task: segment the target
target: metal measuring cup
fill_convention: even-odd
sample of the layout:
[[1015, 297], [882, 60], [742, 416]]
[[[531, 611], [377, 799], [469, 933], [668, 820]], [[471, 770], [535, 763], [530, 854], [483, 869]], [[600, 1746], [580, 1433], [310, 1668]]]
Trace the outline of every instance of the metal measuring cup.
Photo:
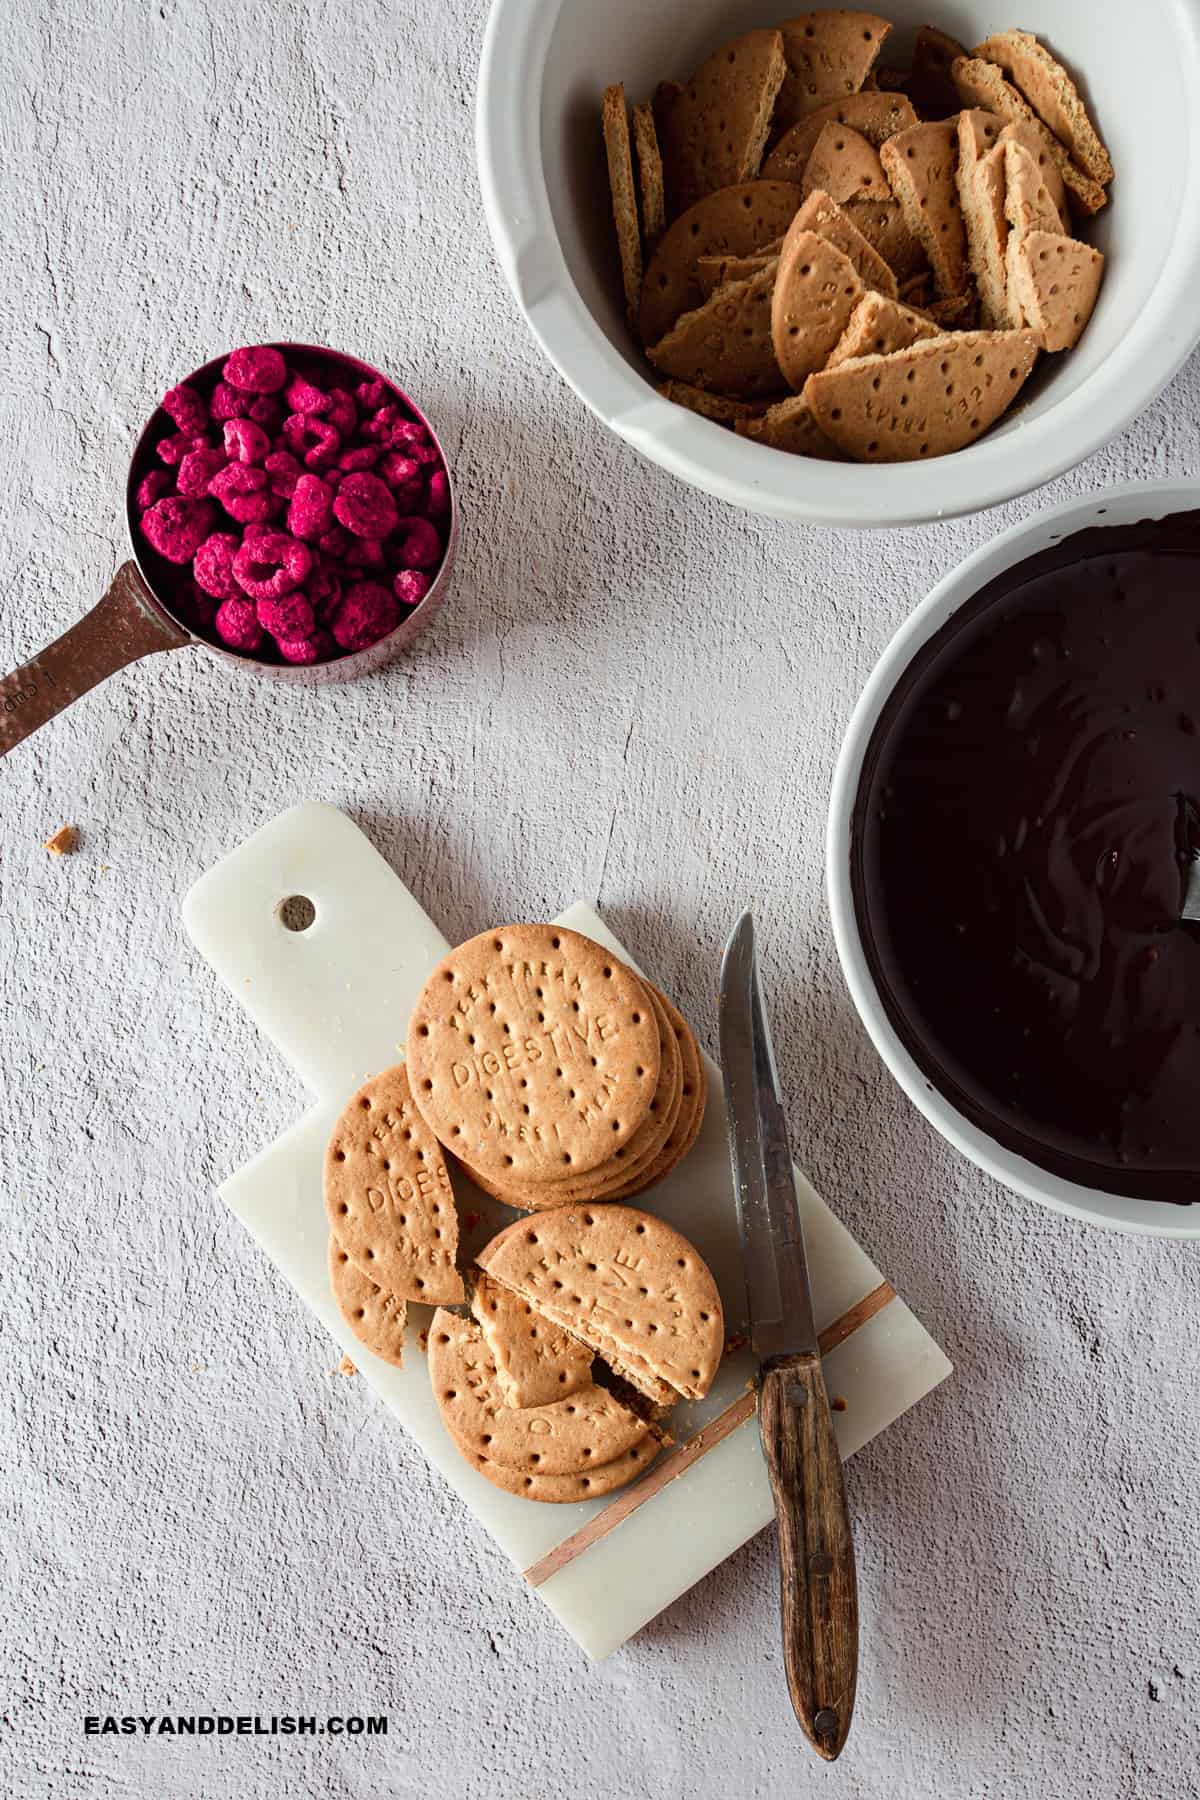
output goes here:
[[[420, 408], [385, 375], [356, 359], [328, 348], [279, 342], [273, 345], [302, 377], [330, 379], [351, 390], [363, 381], [381, 379], [429, 434], [447, 472], [451, 506], [443, 560], [425, 596], [387, 635], [365, 649], [309, 666], [280, 663], [226, 649], [188, 625], [190, 572], [159, 557], [142, 534], [134, 496], [145, 474], [162, 466], [154, 451], [159, 440], [177, 429], [166, 411], [157, 406], [140, 435], [131, 460], [126, 490], [126, 521], [133, 559], [122, 564], [102, 600], [61, 636], [13, 673], [0, 677], [0, 757], [68, 706], [124, 666], [156, 652], [197, 646], [220, 661], [270, 679], [309, 686], [361, 677], [400, 656], [426, 628], [444, 601], [457, 546], [458, 510], [447, 459], [435, 432]], [[208, 399], [221, 376], [228, 351], [185, 378]]]

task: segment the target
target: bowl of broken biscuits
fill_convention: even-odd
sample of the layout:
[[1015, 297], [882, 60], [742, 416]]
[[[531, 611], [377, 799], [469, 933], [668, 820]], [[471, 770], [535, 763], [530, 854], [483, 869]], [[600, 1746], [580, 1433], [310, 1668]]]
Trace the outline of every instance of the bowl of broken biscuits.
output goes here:
[[480, 72], [476, 135], [484, 203], [499, 261], [530, 328], [553, 364], [603, 422], [651, 460], [709, 494], [766, 515], [844, 526], [913, 524], [993, 506], [1045, 483], [1099, 448], [1152, 400], [1200, 340], [1200, 108], [1200, 12], [1190, 0], [1046, 0], [1020, 30], [988, 4], [948, 4], [939, 15], [898, 6], [889, 17], [838, 8], [776, 19], [760, 0], [646, 7], [640, 0], [493, 0]]

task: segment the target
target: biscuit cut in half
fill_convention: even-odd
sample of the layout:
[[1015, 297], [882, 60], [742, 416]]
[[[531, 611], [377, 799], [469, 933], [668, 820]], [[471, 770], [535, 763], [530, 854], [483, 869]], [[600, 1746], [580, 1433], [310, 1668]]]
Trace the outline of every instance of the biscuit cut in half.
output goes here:
[[1065, 228], [1069, 225], [1070, 215], [1066, 191], [1059, 165], [1047, 147], [1045, 129], [1038, 123], [1018, 122], [1005, 125], [997, 142], [1004, 144], [1016, 142], [1026, 149], [1036, 163], [1053, 205]]
[[918, 31], [914, 48], [911, 72], [905, 89], [923, 119], [936, 121], [948, 118], [959, 110], [960, 101], [950, 72], [954, 61], [966, 55], [966, 48], [950, 35], [928, 24]]
[[[493, 1360], [478, 1324], [440, 1308], [430, 1324], [428, 1362], [433, 1394], [446, 1430], [466, 1459], [507, 1473], [512, 1491], [524, 1491], [532, 1498], [550, 1498], [551, 1493], [533, 1491], [534, 1481], [575, 1481], [554, 1497], [574, 1500], [609, 1491], [627, 1481], [649, 1457], [632, 1459], [632, 1452], [647, 1447], [656, 1453], [660, 1444], [649, 1424], [620, 1403], [611, 1392], [588, 1383], [569, 1398], [527, 1408], [512, 1408], [502, 1397]], [[516, 1485], [531, 1477], [528, 1490]]]
[[896, 199], [884, 202], [861, 200], [848, 201], [843, 209], [844, 214], [891, 268], [899, 284], [928, 271], [928, 262], [923, 245], [910, 229]]
[[810, 230], [834, 245], [852, 262], [864, 286], [894, 299], [898, 292], [895, 275], [885, 260], [853, 222], [848, 213], [823, 190], [817, 189], [806, 200], [789, 229], [794, 233]]
[[643, 270], [642, 249], [633, 172], [629, 125], [623, 86], [618, 84], [605, 89], [602, 112], [602, 122], [614, 221], [619, 251], [627, 313], [631, 322], [636, 318], [641, 293]]
[[669, 380], [659, 385], [657, 391], [664, 398], [691, 411], [699, 416], [723, 426], [736, 426], [737, 421], [760, 416], [767, 409], [768, 401], [742, 402], [725, 396], [713, 394], [680, 381]]
[[891, 198], [891, 191], [878, 152], [863, 135], [844, 125], [831, 123], [824, 126], [817, 139], [805, 169], [801, 184], [805, 199], [819, 189], [839, 203], [856, 198], [885, 200]]
[[999, 122], [994, 115], [970, 108], [958, 114], [959, 151], [957, 177], [960, 204], [966, 229], [969, 263], [980, 301], [982, 323], [986, 329], [1006, 328], [1010, 323], [1005, 262], [1008, 228], [1005, 212], [1006, 174], [1005, 149]]
[[877, 149], [888, 137], [919, 122], [916, 114], [905, 94], [861, 92], [824, 104], [785, 132], [776, 143], [765, 160], [762, 169], [763, 178], [800, 181], [818, 138], [826, 124], [833, 123], [851, 127]]
[[779, 259], [774, 259], [748, 280], [727, 283], [700, 306], [684, 314], [659, 342], [646, 348], [647, 359], [664, 375], [718, 393], [746, 400], [778, 393], [786, 384], [776, 361], [772, 333], [772, 302]]
[[438, 1141], [415, 1105], [406, 1064], [398, 1064], [363, 1084], [339, 1117], [327, 1146], [324, 1165], [324, 1201], [331, 1229], [352, 1263], [384, 1292], [405, 1300], [434, 1304], [460, 1302], [465, 1295], [456, 1264], [458, 1224], [454, 1195]]
[[745, 281], [760, 273], [779, 253], [781, 242], [772, 251], [760, 254], [738, 257], [731, 256], [701, 257], [697, 263], [697, 279], [705, 301], [721, 287], [731, 282]]
[[799, 184], [756, 180], [725, 189], [704, 198], [671, 224], [656, 248], [645, 275], [638, 324], [642, 344], [658, 343], [684, 313], [696, 309], [704, 298], [697, 277], [698, 259], [710, 256], [750, 256], [765, 249], [786, 231], [803, 200]]
[[947, 298], [963, 293], [969, 286], [966, 233], [957, 186], [958, 136], [955, 119], [921, 124], [887, 141], [880, 152], [883, 165], [909, 228], [924, 247], [940, 297]]
[[[640, 102], [632, 107], [633, 138], [636, 157], [641, 206], [643, 252], [646, 259], [651, 255], [666, 227], [664, 178], [652, 103]], [[634, 313], [640, 302], [640, 282], [639, 291], [634, 303]]]
[[991, 36], [973, 50], [972, 56], [995, 64], [1027, 100], [1044, 125], [1062, 143], [1081, 171], [1105, 187], [1114, 179], [1111, 159], [1068, 72], [1033, 35], [1019, 30], [1009, 30]]
[[889, 462], [932, 458], [967, 447], [993, 425], [1011, 405], [1034, 366], [1038, 352], [1032, 331], [953, 333], [930, 339], [888, 356], [867, 356], [812, 375], [804, 390], [818, 427], [848, 454], [863, 462]]
[[734, 39], [708, 58], [679, 93], [655, 110], [668, 205], [673, 218], [712, 191], [751, 180], [759, 173], [777, 96], [787, 72], [780, 31], [759, 28]]
[[771, 328], [777, 362], [788, 385], [799, 392], [811, 373], [823, 367], [866, 289], [852, 263], [835, 245], [809, 231], [788, 234], [779, 262], [771, 309]]
[[401, 1367], [407, 1316], [406, 1300], [381, 1288], [354, 1264], [332, 1232], [329, 1241], [328, 1262], [331, 1287], [340, 1312], [360, 1342], [383, 1360], [396, 1367]]
[[526, 1408], [563, 1400], [592, 1385], [593, 1352], [559, 1327], [554, 1326], [520, 1297], [480, 1271], [474, 1286], [470, 1305], [495, 1365], [498, 1384], [505, 1403], [512, 1408]]
[[787, 72], [775, 108], [774, 129], [780, 133], [826, 104], [861, 91], [892, 28], [889, 21], [871, 13], [840, 9], [824, 9], [803, 13], [780, 23]]
[[658, 1405], [670, 1405], [679, 1397], [702, 1399], [714, 1379], [723, 1352], [724, 1330], [720, 1296], [706, 1264], [692, 1245], [664, 1221], [630, 1206], [601, 1205], [565, 1207], [511, 1225], [488, 1244], [477, 1259], [482, 1269], [605, 1359], [612, 1369]]
[[1023, 145], [1011, 140], [1004, 145], [1005, 167], [1005, 215], [1011, 230], [1020, 233], [1036, 230], [1061, 234], [1063, 221], [1051, 197], [1049, 189], [1033, 156]]
[[877, 293], [866, 293], [859, 302], [849, 320], [846, 328], [825, 365], [829, 370], [847, 361], [870, 355], [886, 356], [926, 339], [941, 335], [940, 327], [933, 320], [903, 304]]
[[1107, 205], [1107, 196], [1102, 185], [1076, 166], [1065, 147], [1042, 123], [1019, 91], [1007, 80], [996, 65], [979, 57], [964, 57], [952, 64], [952, 77], [964, 105], [991, 110], [1007, 123], [1026, 124], [1035, 127], [1043, 147], [1055, 161], [1073, 206], [1082, 213], [1092, 215]]
[[1036, 230], [1012, 236], [1008, 268], [1009, 286], [1023, 320], [1044, 350], [1055, 352], [1074, 348], [1091, 315], [1103, 276], [1104, 255], [1091, 246], [1060, 234]]
[[777, 404], [759, 419], [739, 421], [736, 428], [739, 434], [773, 449], [823, 460], [842, 460], [841, 454], [819, 430], [802, 395], [796, 394]]

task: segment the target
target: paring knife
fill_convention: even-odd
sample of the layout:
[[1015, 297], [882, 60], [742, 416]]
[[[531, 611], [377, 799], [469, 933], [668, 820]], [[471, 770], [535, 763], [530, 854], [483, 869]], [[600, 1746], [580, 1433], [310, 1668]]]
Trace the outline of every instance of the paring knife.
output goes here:
[[822, 1369], [793, 1170], [775, 1058], [761, 992], [752, 913], [742, 915], [726, 946], [721, 975], [720, 1034], [732, 1169], [742, 1237], [753, 1348], [760, 1361], [759, 1424], [778, 1516], [784, 1659], [792, 1705], [817, 1754], [832, 1762], [840, 1753], [849, 1731], [857, 1683], [858, 1621], [856, 1569], [842, 1471]]

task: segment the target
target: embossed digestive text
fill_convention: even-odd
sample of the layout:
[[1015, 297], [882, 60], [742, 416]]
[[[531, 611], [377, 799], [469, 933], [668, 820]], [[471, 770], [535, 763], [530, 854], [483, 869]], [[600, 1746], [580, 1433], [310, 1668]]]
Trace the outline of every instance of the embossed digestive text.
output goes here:
[[[400, 1254], [433, 1267], [450, 1266], [454, 1258], [439, 1242], [429, 1243], [418, 1238], [411, 1229], [412, 1219], [439, 1215], [443, 1201], [453, 1208], [453, 1193], [446, 1168], [439, 1155], [430, 1164], [411, 1152], [411, 1130], [408, 1109], [386, 1110], [371, 1127], [369, 1149], [377, 1164], [362, 1193], [369, 1214], [387, 1224], [389, 1241]], [[401, 1162], [391, 1163], [386, 1151], [403, 1143], [405, 1153]], [[433, 1232], [436, 1239], [442, 1232], [435, 1224]]]
[[[620, 1021], [614, 1012], [598, 1010], [588, 1002], [581, 978], [562, 964], [543, 960], [518, 959], [503, 965], [509, 988], [484, 976], [458, 991], [448, 1023], [458, 1035], [460, 1049], [449, 1065], [451, 1077], [460, 1093], [480, 1092], [485, 1102], [479, 1118], [484, 1130], [499, 1141], [514, 1139], [535, 1149], [560, 1149], [566, 1136], [565, 1121], [594, 1128], [615, 1106], [618, 1077], [602, 1064], [602, 1054], [620, 1038]], [[548, 1077], [561, 1086], [563, 1119], [535, 1117], [527, 1097], [530, 1072], [536, 1073], [544, 1093]]]

